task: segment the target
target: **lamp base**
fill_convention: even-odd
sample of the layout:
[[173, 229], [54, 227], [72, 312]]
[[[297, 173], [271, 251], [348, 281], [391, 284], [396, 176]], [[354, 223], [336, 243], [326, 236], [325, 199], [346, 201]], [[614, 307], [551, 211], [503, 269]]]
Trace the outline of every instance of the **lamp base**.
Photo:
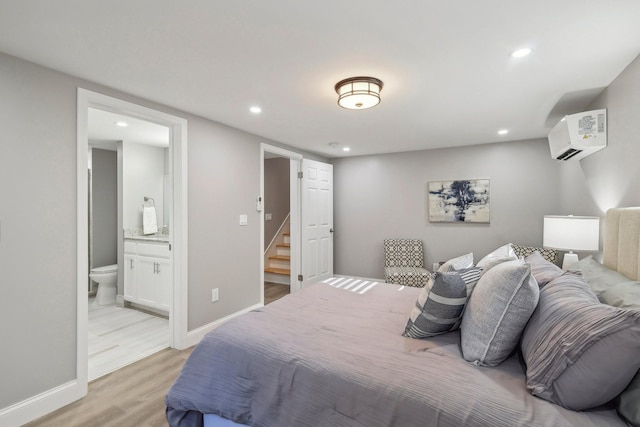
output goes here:
[[564, 255], [562, 267], [563, 270], [567, 270], [574, 264], [578, 262], [578, 255], [572, 252], [569, 252]]

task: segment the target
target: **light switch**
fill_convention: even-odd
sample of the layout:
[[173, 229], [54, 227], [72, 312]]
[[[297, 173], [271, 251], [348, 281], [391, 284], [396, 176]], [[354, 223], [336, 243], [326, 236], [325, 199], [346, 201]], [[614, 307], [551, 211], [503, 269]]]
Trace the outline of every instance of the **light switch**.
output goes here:
[[270, 213], [266, 213], [265, 216], [265, 220], [268, 220], [266, 221], [272, 220], [272, 214]]
[[240, 215], [239, 218], [239, 225], [244, 226], [248, 225], [248, 216], [246, 215]]

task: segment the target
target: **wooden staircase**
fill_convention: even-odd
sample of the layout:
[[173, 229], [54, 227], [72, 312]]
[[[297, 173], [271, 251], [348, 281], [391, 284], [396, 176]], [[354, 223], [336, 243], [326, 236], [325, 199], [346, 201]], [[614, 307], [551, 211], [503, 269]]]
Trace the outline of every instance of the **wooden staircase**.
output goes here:
[[264, 271], [265, 275], [264, 282], [269, 282], [290, 285], [290, 274], [291, 270], [290, 265], [290, 251], [291, 247], [290, 242], [290, 233], [283, 230], [288, 230], [288, 221], [285, 227], [283, 226], [269, 248], [265, 251], [265, 267]]

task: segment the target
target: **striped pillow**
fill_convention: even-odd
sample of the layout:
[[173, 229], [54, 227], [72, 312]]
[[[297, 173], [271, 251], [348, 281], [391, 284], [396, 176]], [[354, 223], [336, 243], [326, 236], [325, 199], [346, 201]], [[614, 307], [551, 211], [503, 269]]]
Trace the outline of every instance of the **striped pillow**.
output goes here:
[[422, 290], [412, 310], [403, 335], [412, 338], [426, 338], [446, 333], [454, 330], [459, 327], [466, 302], [479, 278], [482, 269], [476, 268], [469, 268], [450, 272], [437, 272], [432, 275], [427, 284]]

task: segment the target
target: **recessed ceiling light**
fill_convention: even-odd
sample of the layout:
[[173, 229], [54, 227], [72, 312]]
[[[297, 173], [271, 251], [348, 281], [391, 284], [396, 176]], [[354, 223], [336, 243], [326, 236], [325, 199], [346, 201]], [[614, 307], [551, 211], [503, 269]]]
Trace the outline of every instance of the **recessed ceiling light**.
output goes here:
[[349, 152], [350, 151], [350, 147], [343, 147], [343, 151], [345, 152]]
[[506, 129], [502, 129], [498, 131], [498, 134], [501, 135], [506, 135], [509, 131]]
[[119, 121], [115, 122], [116, 126], [121, 127], [128, 127], [128, 123], [127, 123], [123, 121]]
[[532, 52], [532, 49], [530, 48], [521, 48], [510, 53], [510, 56], [514, 58], [520, 58], [524, 57], [528, 55]]
[[251, 107], [250, 108], [250, 112], [257, 114], [261, 113], [262, 109], [258, 106], [253, 106]]

